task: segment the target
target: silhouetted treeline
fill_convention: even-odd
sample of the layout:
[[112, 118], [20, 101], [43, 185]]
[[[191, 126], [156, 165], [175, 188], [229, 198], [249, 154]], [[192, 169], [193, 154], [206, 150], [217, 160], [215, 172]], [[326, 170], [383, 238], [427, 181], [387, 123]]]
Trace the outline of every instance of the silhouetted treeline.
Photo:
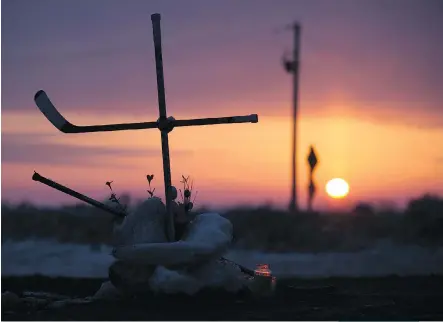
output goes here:
[[[274, 251], [307, 251], [311, 252], [334, 251], [357, 251], [371, 246], [381, 239], [388, 239], [395, 243], [404, 244], [413, 244], [430, 247], [443, 246], [443, 199], [435, 196], [426, 195], [420, 198], [410, 201], [405, 211], [401, 213], [390, 211], [377, 211], [368, 204], [361, 203], [350, 213], [301, 213], [294, 215], [265, 206], [254, 208], [239, 208], [228, 211], [222, 214], [233, 222], [236, 247], [241, 248]], [[2, 204], [2, 240], [53, 239], [62, 242], [97, 244], [101, 243], [108, 244], [112, 243], [112, 217], [102, 211], [86, 205], [82, 205], [52, 209], [39, 208], [28, 204], [14, 206]], [[195, 213], [207, 211], [202, 209]]]

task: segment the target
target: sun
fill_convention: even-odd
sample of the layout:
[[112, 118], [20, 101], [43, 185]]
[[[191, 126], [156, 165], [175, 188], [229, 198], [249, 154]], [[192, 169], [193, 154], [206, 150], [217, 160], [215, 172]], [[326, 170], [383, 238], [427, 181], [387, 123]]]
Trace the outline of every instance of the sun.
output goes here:
[[347, 196], [349, 192], [349, 185], [344, 179], [338, 178], [334, 178], [327, 182], [326, 187], [326, 191], [328, 195], [332, 198], [337, 199], [343, 198]]

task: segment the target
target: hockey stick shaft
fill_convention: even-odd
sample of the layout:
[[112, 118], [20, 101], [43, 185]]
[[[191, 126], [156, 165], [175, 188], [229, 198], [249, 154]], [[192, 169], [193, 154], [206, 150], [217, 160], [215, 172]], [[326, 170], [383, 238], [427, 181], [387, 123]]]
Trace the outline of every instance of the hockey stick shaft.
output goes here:
[[42, 176], [38, 173], [34, 172], [32, 179], [55, 189], [71, 196], [87, 203], [100, 209], [122, 218], [126, 216], [125, 214], [114, 209], [98, 201], [84, 195], [67, 187], [49, 179]]
[[183, 120], [175, 120], [172, 122], [174, 126], [180, 127], [181, 126], [189, 126], [210, 125], [223, 124], [246, 123], [258, 123], [258, 114], [251, 114], [253, 115], [239, 116], [226, 117], [206, 118], [195, 119]]

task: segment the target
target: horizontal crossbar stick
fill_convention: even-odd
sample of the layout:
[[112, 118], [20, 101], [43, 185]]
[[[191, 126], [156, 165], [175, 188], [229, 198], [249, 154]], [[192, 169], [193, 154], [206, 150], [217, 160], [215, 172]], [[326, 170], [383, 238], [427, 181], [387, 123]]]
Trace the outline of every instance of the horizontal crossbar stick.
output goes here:
[[188, 126], [195, 126], [221, 124], [244, 123], [258, 123], [258, 116], [255, 114], [244, 116], [223, 117], [215, 118], [207, 118], [183, 120], [168, 119], [167, 121], [161, 124], [158, 122], [148, 122], [126, 123], [98, 125], [79, 126], [71, 123], [60, 113], [52, 103], [44, 91], [40, 90], [35, 95], [34, 99], [36, 104], [40, 110], [51, 123], [59, 130], [64, 133], [84, 133], [110, 131], [135, 130], [157, 128], [162, 129], [161, 125], [167, 130], [171, 130], [175, 127]]
[[65, 193], [69, 195], [87, 203], [100, 209], [122, 218], [126, 216], [126, 214], [118, 211], [98, 201], [84, 195], [69, 188], [51, 180], [42, 176], [39, 173], [35, 172], [33, 173], [32, 180], [40, 182], [57, 190]]
[[241, 116], [226, 117], [208, 118], [195, 119], [183, 120], [175, 120], [171, 122], [175, 127], [184, 126], [188, 126], [211, 125], [220, 124], [243, 123], [258, 123], [258, 114], [251, 114], [253, 115]]

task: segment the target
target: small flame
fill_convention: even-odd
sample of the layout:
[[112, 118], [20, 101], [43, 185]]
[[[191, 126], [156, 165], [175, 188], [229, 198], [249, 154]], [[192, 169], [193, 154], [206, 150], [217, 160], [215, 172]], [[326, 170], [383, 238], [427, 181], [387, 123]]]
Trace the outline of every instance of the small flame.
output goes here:
[[255, 275], [264, 276], [271, 276], [271, 271], [268, 264], [259, 264], [255, 270], [255, 272], [254, 270]]

